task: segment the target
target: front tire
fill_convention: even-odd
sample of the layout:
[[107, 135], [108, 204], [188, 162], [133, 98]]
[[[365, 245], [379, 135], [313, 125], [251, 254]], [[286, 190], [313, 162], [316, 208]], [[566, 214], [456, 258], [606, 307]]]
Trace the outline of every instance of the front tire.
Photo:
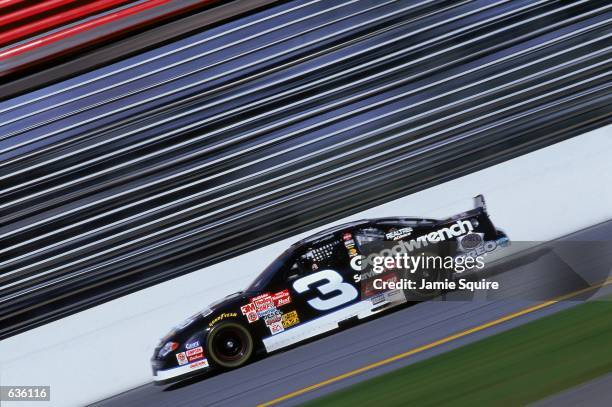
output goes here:
[[240, 323], [231, 321], [224, 321], [213, 327], [208, 336], [207, 341], [208, 356], [214, 364], [224, 368], [231, 369], [239, 367], [247, 363], [253, 353], [254, 347], [254, 342], [252, 337], [248, 330]]

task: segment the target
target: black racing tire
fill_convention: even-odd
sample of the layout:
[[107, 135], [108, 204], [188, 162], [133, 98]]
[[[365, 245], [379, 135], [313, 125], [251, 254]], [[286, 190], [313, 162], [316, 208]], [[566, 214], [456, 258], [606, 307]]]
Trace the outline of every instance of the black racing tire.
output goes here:
[[[434, 268], [425, 270], [425, 269], [414, 270], [411, 272], [403, 270], [403, 275], [402, 277], [416, 282], [417, 286], [421, 286], [421, 281], [425, 280], [429, 282], [441, 282], [447, 277], [447, 273], [444, 269]], [[420, 289], [405, 289], [404, 294], [408, 302], [418, 302], [431, 299], [440, 295], [443, 291], [439, 289]], [[438, 252], [425, 251], [421, 254], [425, 256], [439, 256]]]
[[[442, 290], [438, 289], [406, 289], [405, 294], [407, 298], [412, 301], [418, 301], [427, 300], [436, 297], [442, 293]], [[442, 271], [435, 269], [424, 271], [420, 270], [413, 274], [409, 278], [417, 282], [418, 285], [420, 285], [422, 280], [425, 280], [429, 282], [437, 282], [442, 281]]]
[[252, 355], [254, 350], [254, 342], [250, 333], [246, 327], [240, 323], [232, 321], [224, 321], [214, 326], [207, 336], [207, 343], [208, 357], [211, 359], [212, 363], [220, 367], [228, 369], [233, 369], [242, 366], [248, 362]]

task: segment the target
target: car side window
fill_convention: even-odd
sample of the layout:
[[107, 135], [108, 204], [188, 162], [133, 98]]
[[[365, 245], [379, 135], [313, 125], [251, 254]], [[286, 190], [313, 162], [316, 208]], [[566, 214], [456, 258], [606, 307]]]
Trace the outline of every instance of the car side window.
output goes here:
[[297, 279], [302, 273], [302, 269], [297, 261], [292, 264], [292, 266], [286, 271], [285, 280], [287, 281], [291, 281]]
[[355, 240], [360, 251], [363, 251], [364, 247], [367, 247], [368, 251], [372, 251], [378, 248], [382, 249], [384, 246], [384, 233], [381, 229], [375, 228], [364, 228], [355, 233]]

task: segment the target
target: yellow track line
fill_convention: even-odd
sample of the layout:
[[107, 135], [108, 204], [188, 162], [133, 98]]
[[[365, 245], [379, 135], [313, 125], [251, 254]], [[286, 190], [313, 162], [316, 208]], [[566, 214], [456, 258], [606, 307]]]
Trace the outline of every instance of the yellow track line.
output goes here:
[[502, 323], [541, 309], [592, 290], [603, 287], [612, 283], [612, 277], [600, 283], [562, 296], [561, 296], [507, 315], [494, 320], [463, 331], [435, 341], [430, 343], [362, 367], [295, 391], [267, 402], [257, 405], [257, 407], [265, 407], [273, 405], [308, 392], [356, 375], [416, 354], [457, 339]]

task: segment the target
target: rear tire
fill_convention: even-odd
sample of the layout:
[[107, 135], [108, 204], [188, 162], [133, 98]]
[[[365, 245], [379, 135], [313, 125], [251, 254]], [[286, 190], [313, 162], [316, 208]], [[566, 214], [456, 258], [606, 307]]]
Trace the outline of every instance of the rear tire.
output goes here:
[[[408, 289], [404, 291], [407, 298], [412, 301], [424, 301], [436, 297], [442, 293], [442, 290], [438, 289], [417, 289], [412, 290]], [[435, 269], [433, 270], [419, 270], [410, 276], [409, 278], [417, 283], [417, 287], [421, 285], [421, 281], [434, 282], [442, 281], [442, 274], [440, 270]]]
[[247, 363], [253, 354], [254, 346], [254, 342], [252, 337], [248, 330], [240, 323], [231, 321], [224, 321], [213, 327], [208, 336], [207, 341], [208, 356], [214, 364], [223, 368], [231, 369], [239, 367]]
[[[448, 274], [445, 269], [435, 268], [426, 269], [422, 267], [416, 270], [412, 270], [412, 272], [404, 270], [403, 278], [414, 281], [417, 287], [421, 286], [423, 280], [431, 283], [440, 282], [446, 278]], [[423, 289], [417, 288], [415, 289], [405, 289], [404, 291], [407, 301], [412, 302], [419, 302], [431, 299], [440, 295], [443, 291], [439, 289]], [[422, 252], [423, 256], [442, 256], [437, 252], [426, 251]], [[417, 257], [419, 254], [415, 254]]]

